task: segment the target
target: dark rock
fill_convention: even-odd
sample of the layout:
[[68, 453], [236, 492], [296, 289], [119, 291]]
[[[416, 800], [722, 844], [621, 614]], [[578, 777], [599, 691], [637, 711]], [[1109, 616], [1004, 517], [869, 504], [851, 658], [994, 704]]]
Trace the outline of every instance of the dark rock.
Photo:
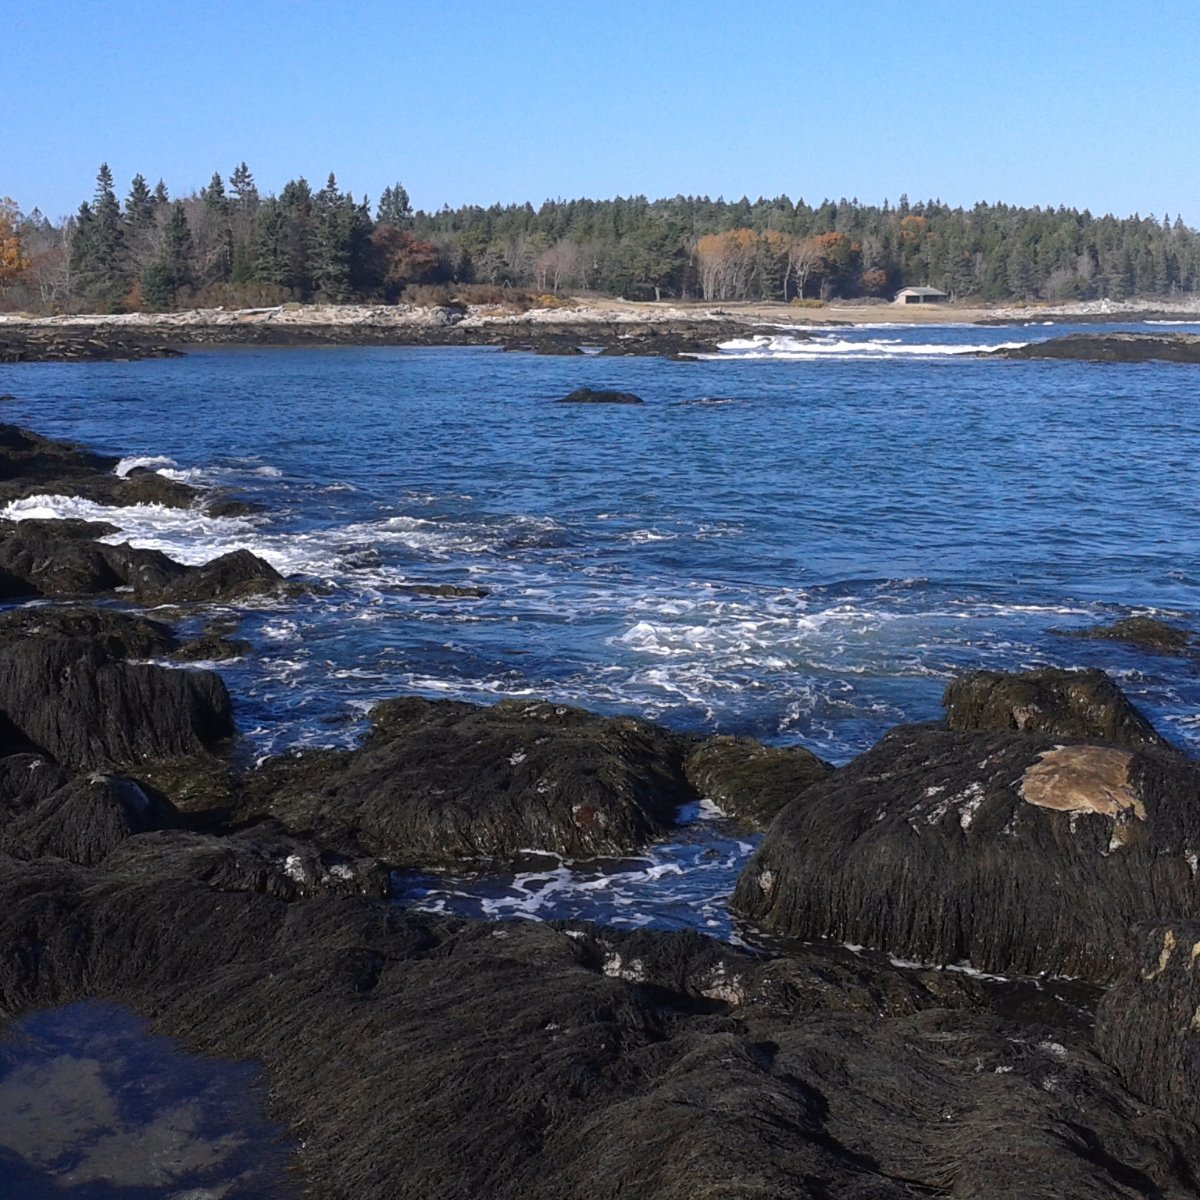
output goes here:
[[103, 339], [91, 337], [82, 331], [38, 328], [26, 331], [10, 326], [0, 333], [0, 363], [94, 361], [132, 361], [153, 358], [167, 358], [180, 357], [182, 352], [170, 346], [148, 342], [142, 337], [124, 329], [121, 337], [106, 329]]
[[29, 520], [0, 530], [0, 600], [39, 596], [55, 598], [97, 595], [128, 586], [138, 603], [153, 605], [229, 601], [276, 592], [284, 586], [283, 577], [264, 560], [241, 548], [197, 567], [178, 563], [160, 551], [92, 541], [86, 523]]
[[1200, 913], [1193, 866], [1200, 851], [1200, 768], [1177, 755], [1093, 745], [1063, 745], [1051, 738], [1009, 733], [955, 733], [927, 725], [896, 728], [869, 751], [808, 790], [777, 817], [737, 883], [732, 906], [748, 918], [781, 935], [869, 945], [906, 958], [939, 964], [966, 960], [988, 972], [1069, 975], [1104, 983], [1119, 975], [1131, 951], [1131, 927], [1137, 922]]
[[7, 538], [21, 531], [28, 535], [49, 536], [59, 540], [96, 540], [118, 532], [118, 527], [107, 522], [76, 519], [37, 518], [18, 521], [0, 520], [0, 537]]
[[172, 508], [188, 508], [198, 504], [203, 499], [203, 493], [193, 487], [145, 468], [136, 468], [128, 473], [123, 480], [113, 486], [112, 501], [120, 506], [145, 505], [155, 504]]
[[1103, 1060], [1112, 1065], [1130, 1091], [1194, 1123], [1200, 1121], [1200, 1001], [1200, 971], [1196, 968], [1200, 952], [1200, 920], [1172, 920], [1142, 928], [1138, 946], [1122, 979], [1103, 997], [1097, 1013], [1096, 1046]]
[[119, 462], [118, 458], [88, 451], [74, 443], [46, 438], [33, 432], [11, 424], [0, 424], [0, 481], [7, 485], [13, 481], [44, 482], [66, 478], [85, 477], [111, 472]]
[[205, 510], [211, 517], [235, 517], [248, 516], [265, 511], [265, 506], [257, 503], [228, 498], [217, 497], [206, 500]]
[[152, 658], [170, 653], [176, 646], [175, 636], [168, 625], [142, 617], [109, 609], [37, 605], [0, 612], [0, 648], [35, 639], [73, 639], [97, 644], [112, 658]]
[[252, 652], [252, 645], [244, 640], [208, 635], [186, 642], [173, 652], [172, 656], [176, 661], [185, 662], [226, 661], [243, 657]]
[[61, 536], [52, 527], [54, 522], [39, 522], [26, 528], [23, 521], [15, 531], [4, 536], [0, 544], [0, 574], [4, 581], [4, 599], [31, 596], [63, 597], [95, 594], [112, 590], [123, 585], [126, 579], [126, 562], [128, 547], [119, 548], [84, 539], [76, 528]]
[[1115, 621], [1110, 624], [1083, 629], [1065, 631], [1065, 635], [1080, 638], [1110, 640], [1129, 644], [1148, 653], [1167, 655], [1185, 655], [1193, 646], [1193, 633], [1188, 630], [1150, 617], [1127, 617]]
[[[688, 935], [567, 933], [536, 922], [468, 922], [408, 913], [352, 896], [288, 903], [257, 890], [228, 890], [146, 868], [179, 834], [149, 834], [120, 847], [121, 871], [86, 869], [51, 859], [0, 867], [0, 1009], [8, 1014], [90, 997], [129, 1005], [198, 1052], [262, 1063], [276, 1110], [304, 1137], [296, 1165], [306, 1192], [335, 1200], [588, 1200], [830, 1196], [898, 1200], [934, 1195], [1000, 1198], [1184, 1197], [1196, 1191], [1188, 1164], [1200, 1155], [1197, 1128], [1136, 1102], [1088, 1049], [1069, 1036], [933, 1006], [920, 988], [881, 980], [875, 990], [897, 999], [891, 1012], [805, 1005], [803, 988], [787, 1007], [705, 995], [714, 970], [755, 983], [757, 960], [727, 947], [715, 952]], [[613, 957], [644, 964], [644, 983], [614, 975]]]
[[0, 711], [22, 739], [72, 769], [127, 765], [150, 759], [187, 755], [214, 749], [234, 733], [229, 696], [220, 677], [209, 671], [174, 669], [123, 661], [107, 652], [100, 644], [72, 639], [37, 638], [0, 648]]
[[948, 727], [961, 732], [1014, 731], [1101, 742], [1133, 748], [1152, 747], [1170, 750], [1170, 744], [1161, 737], [1104, 672], [1097, 670], [1065, 670], [1057, 668], [1044, 668], [1016, 674], [978, 671], [954, 680], [946, 689], [943, 699]]
[[1180, 363], [1200, 363], [1200, 335], [1182, 333], [1160, 334], [1125, 332], [1071, 334], [1013, 348], [1004, 348], [985, 353], [991, 357], [1028, 360], [1064, 359], [1111, 363], [1138, 363], [1150, 361], [1162, 361]]
[[224, 602], [276, 592], [284, 583], [283, 577], [273, 567], [247, 550], [238, 549], [197, 567], [182, 567], [168, 559], [169, 569], [163, 570], [164, 564], [157, 564], [154, 570], [139, 569], [129, 580], [138, 602], [150, 604], [179, 604], [220, 601]]
[[682, 774], [682, 741], [659, 726], [629, 718], [603, 718], [577, 709], [538, 702], [504, 701], [489, 707], [457, 702], [407, 698], [380, 703], [372, 712], [372, 727], [361, 748], [353, 753], [317, 753], [271, 761], [247, 786], [248, 815], [273, 815], [294, 833], [311, 834], [320, 844], [359, 851], [399, 866], [485, 857], [508, 857], [531, 847], [577, 857], [622, 853], [666, 832], [680, 802], [693, 796]]
[[595, 390], [585, 387], [581, 387], [556, 401], [559, 403], [635, 405], [645, 403], [641, 398], [631, 393], [609, 390]]
[[484, 598], [490, 595], [490, 590], [482, 587], [446, 584], [419, 584], [415, 583], [398, 585], [397, 590], [401, 592], [416, 595], [440, 598], [471, 598], [475, 599]]
[[[0, 851], [19, 858], [58, 857], [83, 865], [98, 864], [126, 839], [149, 830], [173, 828], [179, 824], [179, 815], [167, 799], [146, 790], [130, 779], [96, 773], [90, 777], [71, 780], [21, 811], [6, 813], [7, 819], [0, 818]], [[55, 767], [36, 759], [25, 768], [43, 777], [54, 775]]]
[[105, 862], [106, 869], [127, 878], [168, 883], [180, 880], [194, 880], [222, 892], [250, 891], [292, 902], [316, 896], [366, 896], [383, 899], [389, 891], [390, 871], [375, 859], [338, 855], [288, 837], [276, 828], [264, 827], [240, 831], [230, 836], [216, 837], [200, 832], [173, 830], [124, 843]]
[[767, 747], [751, 738], [720, 735], [706, 740], [689, 754], [684, 765], [686, 778], [695, 791], [711, 799], [728, 814], [757, 827], [767, 826], [778, 812], [810, 786], [828, 775], [832, 767], [804, 747]]

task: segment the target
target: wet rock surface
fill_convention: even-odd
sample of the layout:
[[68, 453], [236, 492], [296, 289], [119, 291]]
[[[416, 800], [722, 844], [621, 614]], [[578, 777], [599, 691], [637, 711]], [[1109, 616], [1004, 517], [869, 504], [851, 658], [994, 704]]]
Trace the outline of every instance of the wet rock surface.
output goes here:
[[793, 938], [824, 938], [879, 947], [906, 958], [939, 963], [968, 961], [985, 971], [1066, 974], [1103, 982], [1116, 978], [1129, 954], [1134, 921], [1197, 911], [1192, 865], [1200, 851], [1200, 775], [1193, 765], [1162, 755], [1103, 747], [1064, 747], [1050, 739], [1014, 734], [965, 734], [921, 726], [896, 729], [871, 750], [808, 791], [779, 815], [740, 878], [732, 902], [746, 917]]
[[766, 827], [779, 812], [808, 788], [826, 777], [834, 768], [804, 747], [768, 747], [750, 738], [719, 735], [708, 739], [696, 747], [686, 758], [684, 770], [689, 783], [701, 795], [711, 799], [726, 813], [756, 827]]
[[[93, 999], [124, 1005], [200, 1053], [262, 1064], [275, 1111], [298, 1137], [298, 1170], [308, 1194], [358, 1200], [583, 1200], [786, 1197], [1195, 1197], [1199, 1142], [1191, 1071], [1192, 943], [1200, 944], [1195, 879], [1200, 852], [1200, 779], [1103, 679], [971, 680], [947, 700], [950, 727], [903, 727], [839, 771], [800, 749], [772, 749], [743, 738], [685, 738], [651, 723], [525, 700], [482, 706], [408, 698], [378, 704], [360, 748], [285, 756], [248, 769], [223, 755], [235, 726], [220, 676], [138, 661], [234, 647], [235, 620], [223, 617], [186, 645], [162, 622], [108, 609], [36, 605], [0, 615], [0, 1016]], [[669, 830], [680, 804], [704, 793], [750, 823], [774, 822], [737, 888], [740, 910], [782, 934], [870, 944], [917, 959], [1120, 981], [1103, 1003], [1097, 1044], [1089, 1029], [1094, 990], [1068, 1005], [1041, 981], [998, 982], [959, 971], [899, 969], [882, 958], [782, 941], [770, 957], [690, 934], [458, 919], [406, 911], [385, 900], [392, 865], [507, 857], [534, 845], [574, 856], [621, 853]], [[280, 586], [268, 567], [243, 552], [198, 568], [96, 542], [94, 529], [29, 529], [23, 552], [4, 561], [53, 586], [107, 568], [145, 602], [192, 603]], [[1165, 932], [1145, 950], [1134, 924], [1167, 918], [1175, 941], [1163, 967]], [[1138, 1010], [1151, 1014], [1135, 1039], [1120, 1034]], [[28, 1164], [1, 1154], [0, 1169], [17, 1179]]]
[[1147, 653], [1169, 655], [1182, 655], [1195, 652], [1195, 638], [1192, 631], [1151, 617], [1126, 617], [1108, 624], [1077, 630], [1066, 631], [1066, 636], [1120, 642], [1137, 648]]
[[174, 669], [126, 660], [97, 644], [69, 638], [41, 638], [16, 643], [0, 649], [0, 714], [8, 727], [10, 741], [17, 746], [37, 748], [64, 765], [76, 769], [126, 765], [147, 760], [215, 750], [234, 733], [231, 700], [220, 676], [211, 671]]
[[[1104, 744], [1058, 740], [1067, 735], [1046, 710], [1030, 732], [1010, 731], [1011, 690], [998, 685], [1030, 682], [1023, 676], [983, 679], [972, 675], [947, 689], [950, 730], [931, 725], [902, 727], [784, 808], [740, 877], [732, 903], [745, 916], [792, 938], [824, 938], [873, 946], [907, 958], [940, 963], [964, 961], [987, 971], [1068, 974], [1104, 983], [1119, 977], [1133, 950], [1136, 922], [1200, 914], [1194, 881], [1200, 856], [1200, 768], [1154, 738], [1131, 737], [1110, 694], [1120, 692], [1091, 679], [1088, 695], [1107, 701], [1090, 719], [1113, 736]], [[1080, 712], [1073, 704], [1066, 710], [1066, 728], [1074, 730]]]
[[693, 795], [682, 773], [683, 742], [659, 726], [629, 718], [604, 718], [570, 707], [524, 701], [506, 701], [490, 706], [406, 698], [381, 703], [372, 711], [372, 726], [360, 749], [353, 752], [312, 752], [270, 761], [247, 783], [246, 816], [270, 816], [327, 846], [358, 849], [398, 865], [417, 865], [473, 858], [510, 857], [531, 847], [577, 857], [622, 853], [666, 832], [680, 803]]
[[1097, 1012], [1096, 1045], [1101, 1057], [1114, 1068], [1131, 1091], [1193, 1123], [1200, 1120], [1200, 972], [1200, 921], [1174, 920], [1147, 925], [1141, 929], [1137, 951], [1130, 958], [1125, 975], [1104, 997]]
[[586, 387], [581, 387], [558, 399], [557, 403], [564, 404], [602, 404], [625, 405], [639, 405], [645, 403], [642, 399], [634, 394], [614, 390], [594, 389]]
[[887, 970], [843, 969], [797, 956], [782, 967], [692, 935], [627, 935], [526, 923], [503, 925], [407, 914], [354, 897], [289, 903], [260, 891], [228, 891], [188, 878], [147, 877], [125, 860], [102, 872], [44, 859], [0, 871], [0, 940], [13, 951], [0, 963], [0, 1004], [10, 1012], [93, 996], [154, 1013], [157, 1029], [182, 1037], [189, 1049], [262, 1063], [279, 1113], [305, 1133], [300, 1160], [309, 1187], [330, 1197], [659, 1197], [815, 1194], [879, 1196], [1194, 1195], [1185, 1163], [1198, 1149], [1195, 1129], [1133, 1099], [1075, 1036], [946, 1006], [919, 981]]
[[990, 351], [988, 356], [1024, 360], [1049, 360], [1060, 359], [1115, 363], [1136, 363], [1152, 361], [1183, 363], [1200, 363], [1200, 335], [1180, 333], [1172, 334], [1156, 334], [1123, 332], [1071, 334], [1018, 347]]
[[107, 331], [99, 336], [79, 331], [6, 328], [0, 335], [0, 363], [96, 361], [132, 361], [153, 358], [180, 358], [180, 351], [162, 343], [161, 339], [149, 339], [138, 336], [113, 335]]
[[947, 687], [943, 700], [947, 723], [952, 730], [967, 732], [1002, 731], [1006, 730], [1099, 741], [1133, 748], [1152, 747], [1166, 750], [1171, 748], [1103, 671], [1045, 668], [1016, 674], [980, 671], [957, 678]]

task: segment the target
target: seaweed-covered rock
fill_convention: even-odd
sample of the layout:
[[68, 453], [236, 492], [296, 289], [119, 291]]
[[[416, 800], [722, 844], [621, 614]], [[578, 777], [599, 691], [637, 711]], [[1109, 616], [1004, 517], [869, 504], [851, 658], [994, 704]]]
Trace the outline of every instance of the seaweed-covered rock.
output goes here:
[[0, 712], [22, 739], [72, 769], [128, 765], [148, 759], [179, 756], [214, 749], [234, 732], [230, 699], [220, 676], [208, 671], [175, 669], [124, 661], [97, 643], [67, 638], [37, 638], [0, 647]]
[[283, 577], [269, 564], [246, 549], [240, 549], [225, 554], [204, 564], [158, 575], [139, 573], [130, 578], [135, 598], [142, 604], [183, 604], [201, 602], [229, 601], [275, 592], [284, 584]]
[[556, 403], [569, 404], [600, 404], [639, 405], [645, 403], [642, 399], [634, 394], [615, 390], [593, 389], [586, 387], [580, 387], [567, 395], [560, 398]]
[[1011, 674], [981, 670], [955, 679], [946, 689], [943, 700], [948, 727], [961, 732], [1010, 730], [1065, 738], [1098, 741], [1131, 748], [1170, 748], [1170, 744], [1163, 739], [1103, 671], [1046, 668]]
[[[878, 985], [902, 1000], [892, 1014], [807, 1004], [798, 992], [792, 1009], [695, 991], [719, 964], [729, 978], [755, 977], [758, 959], [728, 948], [714, 952], [684, 934], [599, 935], [531, 922], [469, 922], [408, 913], [350, 896], [288, 904], [268, 894], [143, 873], [135, 859], [179, 835], [150, 834], [123, 844], [121, 870], [79, 868], [57, 860], [0, 864], [0, 1012], [11, 1013], [88, 997], [128, 1004], [197, 1051], [262, 1063], [278, 1113], [304, 1134], [297, 1164], [307, 1192], [336, 1200], [593, 1200], [829, 1196], [900, 1200], [932, 1195], [1069, 1200], [1192, 1196], [1200, 1132], [1130, 1097], [1107, 1068], [1070, 1036], [937, 1007], [917, 987]], [[645, 964], [646, 981], [627, 980], [604, 966], [616, 956]]]
[[1191, 631], [1151, 617], [1136, 616], [1118, 619], [1112, 623], [1083, 629], [1066, 631], [1067, 636], [1089, 639], [1109, 640], [1129, 644], [1148, 653], [1177, 656], [1188, 653], [1193, 643], [1193, 635]]
[[697, 792], [711, 799], [727, 813], [759, 828], [768, 825], [778, 812], [810, 786], [828, 775], [833, 767], [804, 747], [768, 747], [751, 738], [719, 735], [703, 741], [687, 757], [684, 768], [688, 781]]
[[274, 816], [292, 831], [310, 834], [324, 845], [353, 848], [396, 864], [416, 864], [510, 855], [531, 847], [581, 857], [625, 852], [668, 830], [679, 803], [693, 795], [682, 774], [682, 741], [657, 725], [629, 718], [604, 718], [570, 707], [526, 701], [503, 701], [491, 707], [459, 702], [407, 698], [383, 702], [372, 711], [372, 727], [361, 748], [353, 753], [316, 753], [269, 762], [248, 785], [249, 811]]
[[291, 902], [317, 896], [352, 895], [385, 898], [389, 888], [389, 871], [382, 863], [366, 857], [340, 855], [291, 838], [274, 827], [256, 827], [221, 837], [199, 832], [163, 827], [170, 830], [123, 844], [105, 862], [106, 869], [130, 879], [163, 881], [195, 880], [219, 891], [253, 891]]
[[92, 540], [91, 523], [44, 521], [18, 522], [0, 530], [0, 599], [32, 597], [62, 598], [97, 595], [128, 587], [137, 603], [156, 605], [231, 601], [274, 592], [283, 587], [283, 578], [273, 567], [247, 550], [239, 549], [197, 566], [181, 564], [160, 551]]
[[176, 647], [176, 638], [169, 626], [140, 616], [104, 608], [68, 607], [33, 605], [0, 613], [0, 648], [32, 639], [72, 639], [96, 643], [111, 657], [151, 658], [169, 653]]
[[1115, 1068], [1129, 1090], [1191, 1122], [1200, 1122], [1200, 957], [1200, 920], [1171, 920], [1140, 929], [1139, 945], [1123, 978], [1103, 997], [1097, 1013], [1096, 1046], [1102, 1058]]
[[808, 791], [779, 815], [738, 881], [732, 905], [768, 929], [796, 938], [825, 938], [880, 948], [903, 957], [938, 963], [966, 960], [987, 971], [1065, 974], [1105, 983], [1119, 975], [1131, 951], [1133, 923], [1179, 915], [1200, 915], [1200, 901], [1194, 879], [1200, 848], [1200, 768], [1177, 755], [1096, 745], [1064, 745], [1050, 738], [1008, 733], [959, 733], [925, 725], [894, 729], [876, 746]]
[[178, 662], [206, 662], [227, 661], [243, 657], [252, 651], [252, 646], [248, 641], [208, 635], [182, 643], [170, 656]]
[[[179, 824], [179, 815], [167, 799], [145, 790], [129, 778], [96, 774], [67, 781], [48, 795], [19, 811], [0, 809], [0, 851], [19, 858], [58, 857], [86, 866], [100, 863], [124, 840], [146, 831], [173, 828]], [[32, 774], [53, 775], [54, 767], [35, 761], [27, 765]]]
[[117, 457], [93, 453], [72, 442], [54, 440], [14, 425], [0, 423], [0, 481], [6, 486], [16, 481], [36, 483], [75, 477], [87, 477], [112, 471], [120, 461]]

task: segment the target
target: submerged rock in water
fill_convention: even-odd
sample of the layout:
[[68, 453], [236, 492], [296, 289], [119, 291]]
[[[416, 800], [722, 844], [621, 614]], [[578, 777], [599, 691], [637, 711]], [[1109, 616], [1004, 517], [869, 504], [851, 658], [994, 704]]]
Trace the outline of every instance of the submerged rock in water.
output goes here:
[[908, 958], [937, 963], [968, 961], [985, 971], [1065, 974], [1103, 983], [1119, 976], [1130, 954], [1135, 922], [1200, 913], [1194, 878], [1200, 847], [1200, 768], [1175, 754], [1097, 745], [1064, 745], [1052, 738], [1010, 733], [964, 733], [927, 726], [896, 728], [865, 754], [813, 787], [780, 814], [738, 881], [732, 905], [751, 920], [791, 938], [825, 938], [875, 947]]
[[477, 599], [486, 598], [490, 593], [489, 589], [483, 587], [467, 585], [411, 583], [395, 585], [395, 590], [408, 594], [438, 598], [462, 598]]
[[751, 738], [719, 735], [705, 740], [688, 755], [684, 765], [685, 774], [692, 787], [700, 794], [711, 799], [726, 813], [757, 827], [767, 827], [780, 810], [811, 786], [828, 775], [833, 767], [804, 747], [767, 747]]
[[372, 711], [372, 727], [361, 748], [353, 752], [320, 752], [272, 760], [248, 783], [247, 812], [274, 816], [294, 832], [310, 834], [324, 845], [354, 848], [397, 865], [416, 865], [485, 857], [510, 857], [523, 850], [538, 849], [578, 857], [621, 853], [642, 845], [670, 828], [678, 805], [693, 795], [682, 773], [683, 740], [654, 724], [629, 718], [602, 718], [575, 708], [508, 699], [492, 706], [408, 698], [383, 702]]
[[1129, 644], [1149, 653], [1168, 655], [1185, 655], [1193, 649], [1194, 638], [1191, 631], [1153, 618], [1143, 616], [1122, 618], [1109, 624], [1082, 629], [1064, 631], [1064, 635], [1078, 638], [1108, 640]]
[[[834, 965], [801, 953], [777, 964], [688, 935], [556, 929], [536, 922], [490, 923], [412, 914], [350, 896], [287, 903], [257, 890], [226, 891], [193, 879], [143, 874], [133, 858], [153, 842], [180, 842], [179, 834], [154, 834], [125, 843], [120, 870], [89, 870], [53, 860], [0, 866], [0, 1003], [8, 1013], [89, 997], [125, 1003], [202, 1053], [262, 1063], [277, 1111], [304, 1135], [297, 1165], [308, 1191], [333, 1200], [596, 1200], [816, 1195], [904, 1200], [935, 1194], [1021, 1198], [1188, 1194], [1200, 1139], [1195, 1126], [1138, 1104], [1075, 1036], [1057, 1029], [1016, 1026], [983, 1012], [948, 1011], [928, 989], [888, 968]], [[960, 1003], [976, 985], [962, 981]]]
[[581, 387], [556, 401], [559, 403], [637, 405], [645, 403], [642, 399], [634, 394], [613, 390], [596, 390], [586, 387]]
[[1101, 670], [1067, 670], [1056, 668], [1045, 668], [1012, 674], [980, 670], [954, 680], [946, 689], [943, 700], [949, 728], [964, 732], [1000, 731], [1007, 730], [1110, 743], [1126, 747], [1170, 749], [1170, 745], [1132, 705], [1113, 681]]

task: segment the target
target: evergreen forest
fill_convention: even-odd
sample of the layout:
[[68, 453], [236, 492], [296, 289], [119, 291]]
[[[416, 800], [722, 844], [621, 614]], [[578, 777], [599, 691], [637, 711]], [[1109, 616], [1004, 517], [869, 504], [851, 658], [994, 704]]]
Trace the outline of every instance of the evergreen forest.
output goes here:
[[42, 312], [116, 312], [209, 306], [252, 307], [290, 302], [432, 302], [457, 296], [479, 300], [594, 293], [638, 299], [805, 301], [888, 297], [904, 286], [930, 284], [965, 302], [1052, 301], [1181, 296], [1200, 292], [1200, 234], [1177, 218], [1095, 216], [1085, 210], [983, 204], [955, 209], [935, 200], [874, 205], [844, 199], [812, 205], [786, 197], [732, 200], [685, 196], [650, 201], [641, 197], [415, 211], [401, 183], [385, 188], [375, 205], [342, 189], [332, 173], [318, 190], [302, 178], [289, 181], [277, 195], [261, 193], [245, 162], [224, 179], [219, 172], [198, 193], [172, 198], [161, 180], [153, 188], [139, 173], [121, 199], [107, 164], [98, 172], [92, 197], [59, 223], [0, 199], [0, 307]]

